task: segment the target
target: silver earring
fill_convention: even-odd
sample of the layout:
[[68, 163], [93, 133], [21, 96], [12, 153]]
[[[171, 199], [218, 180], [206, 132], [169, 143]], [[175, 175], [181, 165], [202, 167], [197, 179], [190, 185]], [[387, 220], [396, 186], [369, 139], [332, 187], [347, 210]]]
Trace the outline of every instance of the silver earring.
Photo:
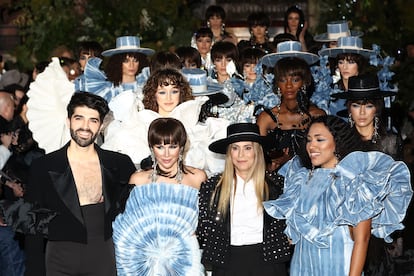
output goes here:
[[354, 125], [354, 121], [353, 121], [351, 113], [349, 113], [348, 117], [348, 121], [351, 129]]
[[374, 130], [372, 138], [372, 143], [376, 143], [379, 138], [378, 127], [379, 129], [379, 119], [376, 115], [374, 118]]
[[315, 168], [312, 164], [312, 167], [310, 171], [309, 170], [308, 181], [312, 178]]
[[301, 92], [304, 94], [306, 94], [306, 87], [304, 84], [301, 88]]
[[207, 21], [207, 27], [210, 28], [211, 26], [209, 21]]
[[223, 34], [224, 34], [225, 28], [225, 23], [222, 23], [222, 27], [221, 25], [222, 29], [221, 27], [222, 33]]
[[152, 167], [152, 171], [150, 175], [151, 181], [152, 182], [156, 182], [158, 176], [157, 173], [157, 161], [155, 157], [155, 155], [152, 149], [151, 150], [151, 158], [153, 163]]
[[281, 91], [279, 87], [277, 87], [276, 93], [279, 98], [281, 98]]
[[176, 181], [179, 183], [181, 183], [183, 175], [182, 173], [182, 169], [181, 169], [183, 165], [183, 151], [181, 150], [179, 155], [177, 169], [177, 173], [175, 177]]

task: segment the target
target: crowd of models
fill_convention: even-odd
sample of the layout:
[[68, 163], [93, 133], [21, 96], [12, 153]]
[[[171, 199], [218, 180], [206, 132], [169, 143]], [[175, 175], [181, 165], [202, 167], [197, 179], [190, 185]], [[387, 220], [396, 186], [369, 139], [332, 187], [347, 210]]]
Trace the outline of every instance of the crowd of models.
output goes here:
[[2, 72], [0, 80], [0, 159], [2, 196], [0, 218], [0, 275], [52, 276], [69, 275], [210, 275], [214, 276], [329, 275], [403, 275], [393, 260], [404, 255], [405, 225], [412, 195], [410, 168], [404, 162], [403, 134], [391, 111], [399, 92], [388, 74], [393, 58], [380, 56], [379, 45], [364, 49], [363, 32], [350, 30], [347, 21], [328, 22], [326, 34], [310, 35], [303, 11], [296, 6], [289, 7], [285, 13], [283, 33], [269, 38], [270, 20], [266, 13], [256, 12], [249, 15], [247, 22], [251, 36], [249, 40], [240, 40], [225, 29], [225, 12], [221, 6], [209, 6], [205, 13], [206, 24], [195, 32], [188, 44], [171, 51], [156, 51], [142, 46], [138, 36], [121, 36], [116, 39], [115, 48], [105, 50], [95, 40], [81, 43], [76, 60], [70, 51], [53, 54], [51, 60], [37, 64], [31, 77], [14, 69]]

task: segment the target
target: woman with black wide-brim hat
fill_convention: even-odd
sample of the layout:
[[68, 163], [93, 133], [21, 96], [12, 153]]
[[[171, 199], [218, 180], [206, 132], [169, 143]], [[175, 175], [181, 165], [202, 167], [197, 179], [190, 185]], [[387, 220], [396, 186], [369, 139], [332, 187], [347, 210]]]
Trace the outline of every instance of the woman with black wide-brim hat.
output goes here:
[[[379, 83], [377, 75], [367, 74], [363, 75], [350, 77], [348, 81], [348, 90], [345, 92], [333, 94], [332, 97], [346, 100], [346, 109], [338, 112], [341, 117], [348, 117], [349, 125], [357, 130], [363, 141], [365, 149], [369, 151], [378, 151], [386, 153], [396, 160], [403, 160], [403, 143], [400, 134], [387, 129], [384, 123], [386, 119], [384, 107], [384, 98], [395, 96], [397, 93], [386, 91], [381, 91], [379, 87]], [[389, 249], [392, 247], [386, 245], [382, 239], [371, 237], [369, 245], [367, 257], [364, 270], [370, 276], [383, 265], [380, 261], [386, 258], [392, 259], [391, 256], [398, 255], [398, 251], [402, 251], [401, 245], [402, 243], [401, 231], [396, 231], [393, 235], [394, 242], [392, 243], [393, 250]], [[388, 270], [389, 266], [384, 269]]]
[[348, 91], [330, 95], [334, 98], [345, 99], [347, 109], [339, 111], [338, 115], [342, 117], [348, 117], [350, 127], [355, 127], [357, 131], [361, 134], [363, 140], [367, 143], [366, 145], [368, 150], [376, 150], [381, 151], [390, 155], [395, 159], [402, 160], [402, 141], [400, 136], [386, 129], [384, 122], [385, 115], [383, 111], [389, 111], [384, 109], [384, 98], [395, 96], [396, 92], [381, 91], [379, 87], [379, 82], [377, 76], [370, 74], [350, 77], [348, 81]]
[[237, 123], [227, 127], [227, 137], [216, 141], [209, 145], [209, 149], [216, 153], [225, 154], [225, 167], [223, 173], [211, 177], [201, 185], [199, 196], [199, 223], [196, 231], [200, 245], [203, 250], [202, 259], [203, 264], [212, 268], [212, 276], [237, 275], [241, 276], [252, 275], [271, 276], [269, 275], [287, 275], [286, 264], [289, 260], [291, 252], [289, 243], [283, 231], [285, 227], [284, 222], [272, 218], [263, 211], [262, 202], [268, 199], [277, 198], [281, 192], [283, 184], [283, 179], [276, 174], [271, 177], [265, 173], [265, 164], [262, 146], [264, 139], [260, 134], [258, 125], [250, 123]]

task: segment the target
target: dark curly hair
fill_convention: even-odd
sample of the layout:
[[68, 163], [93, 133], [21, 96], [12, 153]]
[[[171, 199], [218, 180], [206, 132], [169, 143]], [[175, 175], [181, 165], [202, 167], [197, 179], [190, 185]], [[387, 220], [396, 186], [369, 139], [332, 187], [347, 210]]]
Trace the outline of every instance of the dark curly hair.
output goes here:
[[173, 85], [180, 89], [180, 99], [179, 104], [189, 100], [193, 100], [192, 92], [191, 88], [188, 82], [182, 74], [178, 70], [170, 68], [166, 68], [153, 72], [148, 79], [143, 89], [144, 96], [143, 101], [144, 107], [153, 111], [157, 113], [159, 108], [155, 96], [158, 86], [164, 86]]
[[[339, 160], [338, 161], [342, 160], [346, 156], [350, 153], [355, 151], [359, 151], [363, 150], [362, 139], [360, 135], [355, 128], [350, 128], [347, 122], [340, 118], [336, 116], [332, 115], [325, 115], [313, 119], [310, 124], [307, 130], [307, 134], [312, 125], [316, 123], [321, 123], [326, 126], [329, 131], [332, 135], [334, 139], [335, 145], [335, 152]], [[312, 168], [311, 161], [307, 153], [303, 151], [299, 153], [302, 163], [302, 165], [309, 169]]]
[[108, 80], [112, 82], [115, 86], [119, 86], [122, 82], [122, 66], [123, 62], [128, 58], [126, 57], [132, 57], [136, 59], [139, 63], [138, 69], [136, 75], [137, 75], [141, 72], [142, 68], [149, 66], [149, 62], [146, 55], [142, 53], [136, 52], [131, 52], [129, 53], [125, 53], [115, 54], [109, 58], [104, 70]]

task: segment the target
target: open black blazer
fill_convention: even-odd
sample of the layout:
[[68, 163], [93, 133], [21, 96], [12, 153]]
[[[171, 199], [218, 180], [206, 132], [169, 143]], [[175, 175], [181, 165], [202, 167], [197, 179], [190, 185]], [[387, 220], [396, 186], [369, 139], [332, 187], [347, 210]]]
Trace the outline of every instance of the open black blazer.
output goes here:
[[[87, 243], [87, 236], [85, 224], [82, 215], [74, 179], [67, 156], [68, 143], [62, 148], [33, 161], [29, 175], [25, 199], [41, 207], [57, 212], [57, 216], [50, 221], [48, 229], [48, 240], [55, 241], [70, 241], [82, 243]], [[131, 174], [136, 170], [134, 165], [130, 158], [126, 155], [101, 149], [98, 145], [94, 145], [100, 161], [102, 178], [102, 189], [104, 200], [105, 211], [104, 224], [104, 236], [106, 240], [112, 236], [112, 221], [120, 211], [121, 207], [121, 199], [128, 191], [128, 184]]]

